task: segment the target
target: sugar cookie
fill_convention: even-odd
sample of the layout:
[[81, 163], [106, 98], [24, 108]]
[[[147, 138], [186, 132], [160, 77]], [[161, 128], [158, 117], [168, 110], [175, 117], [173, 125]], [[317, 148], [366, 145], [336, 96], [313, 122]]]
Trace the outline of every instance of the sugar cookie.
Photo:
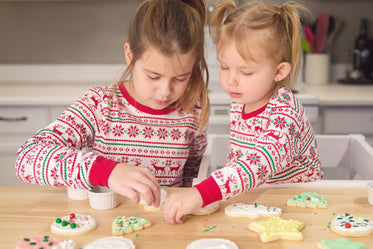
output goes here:
[[201, 239], [194, 241], [188, 245], [186, 249], [208, 249], [206, 248], [213, 249], [238, 249], [237, 245], [231, 241], [229, 240], [217, 238], [212, 238], [210, 239]]
[[141, 194], [140, 197], [140, 204], [143, 205], [145, 210], [148, 211], [157, 211], [161, 210], [161, 208], [164, 202], [166, 201], [167, 197], [167, 192], [163, 189], [161, 189], [161, 196], [160, 205], [157, 209], [154, 205], [151, 205], [151, 206], [147, 204], [145, 199]]
[[80, 235], [85, 234], [95, 229], [97, 225], [95, 219], [88, 215], [84, 215], [71, 213], [70, 215], [62, 217], [63, 218], [57, 218], [51, 225], [51, 231], [55, 234], [59, 235], [76, 236]]
[[17, 241], [16, 244], [15, 248], [17, 249], [42, 248], [47, 249], [51, 249], [55, 246], [59, 244], [61, 242], [57, 239], [49, 236], [45, 236], [41, 237], [26, 237]]
[[129, 239], [128, 239], [121, 237], [103, 237], [105, 238], [98, 239], [92, 242], [91, 242], [82, 249], [101, 249], [105, 248], [116, 249], [135, 249], [135, 246], [133, 242]]
[[236, 217], [246, 217], [252, 219], [263, 217], [280, 216], [282, 212], [283, 211], [279, 208], [273, 207], [267, 207], [262, 205], [258, 205], [255, 203], [254, 205], [250, 205], [242, 203], [237, 203], [229, 205], [225, 208], [225, 213], [227, 216]]
[[306, 208], [304, 207], [315, 208], [327, 208], [327, 204], [328, 204], [324, 196], [318, 194], [314, 192], [305, 192], [301, 194], [296, 196], [295, 196], [287, 201], [287, 206], [301, 207]]
[[265, 220], [257, 222], [252, 222], [248, 224], [248, 229], [259, 234], [261, 242], [269, 242], [282, 239], [285, 240], [299, 241], [303, 240], [303, 235], [300, 231], [304, 226], [304, 222], [290, 219], [288, 220], [283, 219], [277, 216], [273, 216]]
[[352, 215], [346, 213], [344, 214], [338, 215], [333, 221], [330, 226], [331, 230], [335, 233], [342, 236], [349, 236], [353, 237], [368, 236], [372, 234], [373, 232], [373, 221], [366, 218], [360, 216]]
[[153, 224], [148, 220], [144, 219], [135, 217], [133, 216], [129, 217], [123, 216], [119, 216], [113, 220], [112, 225], [112, 234], [116, 236], [121, 235], [128, 234], [133, 232], [142, 230], [142, 229], [150, 227]]
[[317, 243], [317, 248], [320, 249], [344, 249], [342, 248], [349, 249], [361, 249], [365, 247], [365, 244], [360, 242], [352, 242], [347, 239], [343, 238], [338, 238], [334, 240], [330, 240], [324, 239]]
[[52, 249], [75, 249], [77, 244], [72, 240], [63, 240], [65, 241], [61, 241], [58, 245], [53, 247]]
[[213, 213], [220, 209], [220, 205], [219, 202], [214, 202], [192, 213], [192, 215], [196, 215], [196, 216], [212, 214]]

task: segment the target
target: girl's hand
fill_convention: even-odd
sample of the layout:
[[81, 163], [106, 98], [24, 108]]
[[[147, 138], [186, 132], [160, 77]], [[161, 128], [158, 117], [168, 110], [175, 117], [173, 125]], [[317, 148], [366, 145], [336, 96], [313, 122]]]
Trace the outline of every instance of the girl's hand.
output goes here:
[[166, 221], [172, 224], [179, 223], [184, 223], [184, 216], [192, 213], [200, 209], [203, 205], [203, 201], [201, 196], [196, 188], [188, 188], [182, 190], [171, 193], [167, 198], [167, 199], [163, 206], [163, 214]]
[[120, 163], [115, 166], [110, 175], [108, 181], [108, 185], [111, 190], [123, 196], [127, 197], [134, 202], [138, 203], [140, 199], [139, 193], [143, 195], [148, 205], [153, 205], [156, 207], [160, 207], [160, 185], [155, 177], [148, 168], [141, 167], [135, 166]]

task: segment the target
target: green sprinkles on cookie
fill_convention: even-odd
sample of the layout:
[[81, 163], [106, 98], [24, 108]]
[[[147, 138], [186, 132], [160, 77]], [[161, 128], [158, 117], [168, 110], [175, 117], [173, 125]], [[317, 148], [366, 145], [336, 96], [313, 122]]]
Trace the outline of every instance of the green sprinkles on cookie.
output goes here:
[[138, 231], [151, 226], [152, 225], [150, 221], [145, 219], [132, 216], [130, 217], [122, 216], [118, 216], [113, 220], [112, 225], [112, 231], [113, 235], [122, 235], [131, 233], [135, 231]]
[[327, 202], [324, 196], [320, 195], [315, 192], [303, 192], [302, 194], [295, 196], [287, 201], [287, 204], [290, 206], [307, 207], [312, 207], [327, 208], [328, 203]]

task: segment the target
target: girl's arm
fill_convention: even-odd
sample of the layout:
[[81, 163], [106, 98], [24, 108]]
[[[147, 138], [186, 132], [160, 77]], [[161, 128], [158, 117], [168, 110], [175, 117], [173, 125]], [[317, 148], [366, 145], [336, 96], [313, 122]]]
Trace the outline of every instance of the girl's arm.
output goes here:
[[207, 129], [206, 129], [196, 136], [196, 137], [190, 145], [190, 154], [188, 159], [184, 166], [183, 181], [184, 179], [183, 186], [186, 187], [191, 187], [192, 185], [193, 178], [195, 178], [198, 174], [202, 158], [207, 146]]
[[[16, 165], [16, 173], [19, 178], [26, 182], [50, 186], [70, 186], [80, 188], [90, 188], [89, 174], [92, 167], [99, 157], [90, 151], [94, 141], [95, 132], [100, 129], [99, 124], [104, 108], [100, 108], [97, 103], [102, 100], [103, 93], [98, 89], [94, 89], [87, 92], [84, 97], [78, 100], [61, 114], [56, 120], [27, 141], [17, 152]], [[109, 163], [113, 169], [115, 164], [109, 160], [102, 158], [101, 163]]]

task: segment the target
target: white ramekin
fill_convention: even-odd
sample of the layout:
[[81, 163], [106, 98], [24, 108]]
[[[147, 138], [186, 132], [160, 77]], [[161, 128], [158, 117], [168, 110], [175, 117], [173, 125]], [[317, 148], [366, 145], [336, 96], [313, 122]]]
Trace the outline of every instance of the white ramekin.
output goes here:
[[88, 194], [90, 206], [95, 209], [99, 209], [101, 210], [106, 209], [110, 209], [114, 208], [118, 205], [118, 201], [117, 194], [113, 192], [109, 189], [105, 187], [101, 186], [95, 186], [90, 190], [88, 190]]
[[67, 187], [67, 194], [70, 199], [75, 200], [84, 200], [88, 199], [88, 194], [86, 189], [76, 189], [72, 187]]

